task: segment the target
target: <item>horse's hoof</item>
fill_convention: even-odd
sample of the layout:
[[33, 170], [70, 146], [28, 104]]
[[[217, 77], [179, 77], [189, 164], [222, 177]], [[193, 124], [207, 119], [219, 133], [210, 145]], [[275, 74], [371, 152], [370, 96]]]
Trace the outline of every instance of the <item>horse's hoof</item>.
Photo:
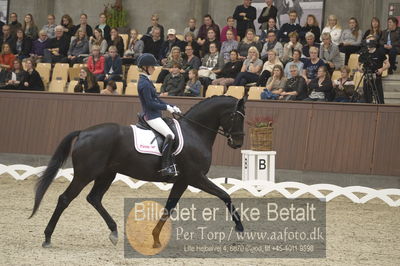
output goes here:
[[109, 238], [113, 245], [116, 245], [118, 241], [118, 235], [117, 231], [112, 231], [109, 236]]
[[45, 248], [51, 248], [52, 244], [51, 246], [51, 242], [44, 241], [42, 244], [42, 247]]
[[243, 232], [244, 230], [243, 225], [241, 224], [237, 224], [235, 227], [235, 231], [238, 232]]
[[159, 242], [154, 242], [153, 247], [154, 248], [160, 248], [161, 247], [161, 243]]

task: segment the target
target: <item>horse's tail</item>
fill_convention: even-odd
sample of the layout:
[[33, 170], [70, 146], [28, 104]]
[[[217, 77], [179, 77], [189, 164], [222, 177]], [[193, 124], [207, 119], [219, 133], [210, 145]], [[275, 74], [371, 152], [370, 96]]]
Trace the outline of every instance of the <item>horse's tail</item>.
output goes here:
[[57, 148], [50, 161], [46, 169], [40, 178], [39, 178], [35, 187], [36, 192], [35, 195], [35, 200], [33, 210], [31, 215], [29, 218], [33, 217], [37, 210], [45, 193], [50, 185], [54, 179], [58, 171], [63, 165], [67, 159], [69, 155], [74, 138], [79, 135], [80, 131], [74, 131], [67, 135], [61, 142]]

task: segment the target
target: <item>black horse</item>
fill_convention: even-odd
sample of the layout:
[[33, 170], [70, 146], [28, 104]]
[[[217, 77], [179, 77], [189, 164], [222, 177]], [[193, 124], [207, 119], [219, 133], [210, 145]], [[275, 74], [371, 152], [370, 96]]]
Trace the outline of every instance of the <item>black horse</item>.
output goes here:
[[243, 130], [245, 99], [238, 100], [229, 96], [215, 96], [204, 100], [194, 106], [183, 116], [179, 120], [185, 143], [183, 149], [176, 159], [179, 176], [169, 179], [162, 178], [158, 171], [161, 166], [161, 157], [138, 153], [133, 147], [133, 134], [131, 126], [121, 126], [113, 123], [97, 125], [82, 131], [75, 131], [70, 133], [61, 141], [42, 176], [37, 180], [35, 201], [31, 217], [35, 214], [46, 191], [69, 155], [73, 140], [77, 138], [72, 151], [72, 160], [74, 171], [74, 178], [66, 190], [59, 197], [56, 208], [44, 232], [45, 236], [43, 247], [49, 247], [51, 243], [51, 236], [62, 213], [85, 186], [94, 181], [93, 187], [87, 197], [87, 201], [96, 209], [103, 218], [111, 232], [109, 237], [112, 243], [116, 244], [118, 239], [117, 226], [115, 222], [101, 203], [103, 197], [118, 173], [133, 177], [142, 180], [174, 183], [165, 206], [166, 213], [157, 224], [153, 231], [154, 247], [160, 247], [159, 235], [171, 209], [175, 207], [188, 185], [192, 186], [218, 197], [223, 201], [231, 213], [237, 231], [243, 231], [243, 227], [238, 214], [231, 202], [231, 197], [206, 177], [211, 164], [212, 152], [212, 146], [218, 133], [222, 134], [228, 138], [228, 145], [234, 149], [242, 147], [244, 134]]

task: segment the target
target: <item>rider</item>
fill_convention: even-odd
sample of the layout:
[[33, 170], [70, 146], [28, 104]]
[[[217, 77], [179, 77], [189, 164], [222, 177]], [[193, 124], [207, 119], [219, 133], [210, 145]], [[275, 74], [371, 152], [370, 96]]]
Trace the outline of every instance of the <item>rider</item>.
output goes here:
[[174, 176], [178, 175], [172, 156], [172, 146], [175, 135], [161, 117], [161, 110], [167, 110], [171, 113], [182, 113], [178, 107], [169, 105], [163, 101], [157, 96], [155, 87], [154, 86], [150, 79], [150, 75], [155, 71], [155, 66], [159, 66], [156, 58], [151, 54], [145, 53], [138, 58], [137, 64], [141, 72], [139, 77], [138, 90], [139, 97], [141, 102], [145, 120], [149, 126], [164, 136], [165, 138], [162, 149], [162, 168], [160, 171], [163, 177]]

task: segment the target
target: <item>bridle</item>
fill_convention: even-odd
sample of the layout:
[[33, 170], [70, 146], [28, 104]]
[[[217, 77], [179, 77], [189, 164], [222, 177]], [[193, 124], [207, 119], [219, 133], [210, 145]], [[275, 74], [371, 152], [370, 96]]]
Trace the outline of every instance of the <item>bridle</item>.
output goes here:
[[223, 136], [227, 138], [229, 142], [232, 142], [232, 136], [243, 136], [245, 135], [243, 131], [232, 132], [235, 118], [239, 116], [243, 117], [244, 120], [245, 116], [241, 111], [237, 110], [237, 105], [234, 111], [230, 114], [230, 120], [231, 124], [229, 130], [225, 131], [224, 130], [219, 128], [215, 130], [204, 125], [185, 116], [178, 113], [173, 113], [173, 116], [177, 116], [186, 120], [190, 122], [206, 129], [212, 132]]

